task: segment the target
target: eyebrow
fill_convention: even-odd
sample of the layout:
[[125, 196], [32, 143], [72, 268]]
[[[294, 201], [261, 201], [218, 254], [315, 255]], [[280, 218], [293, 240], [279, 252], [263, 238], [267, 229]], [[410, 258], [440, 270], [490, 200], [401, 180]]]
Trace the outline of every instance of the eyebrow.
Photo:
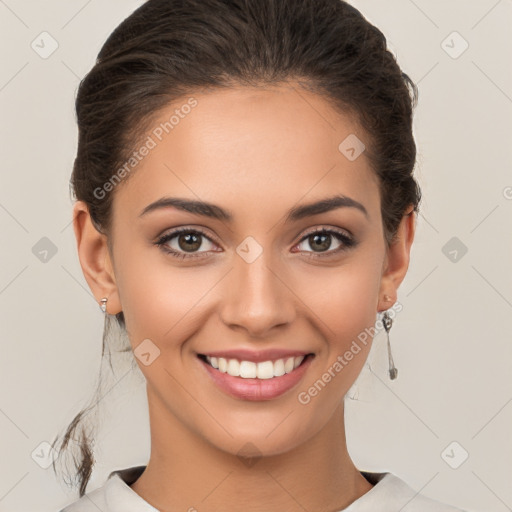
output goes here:
[[[172, 207], [198, 215], [212, 218], [223, 221], [232, 221], [234, 217], [233, 213], [214, 204], [206, 202], [182, 198], [166, 197], [162, 197], [144, 208], [138, 217], [142, 217], [150, 212], [161, 209]], [[337, 195], [332, 197], [311, 203], [294, 207], [287, 212], [286, 219], [287, 222], [300, 220], [306, 217], [324, 213], [336, 209], [344, 207], [354, 208], [362, 212], [368, 219], [368, 213], [363, 204], [347, 196]]]

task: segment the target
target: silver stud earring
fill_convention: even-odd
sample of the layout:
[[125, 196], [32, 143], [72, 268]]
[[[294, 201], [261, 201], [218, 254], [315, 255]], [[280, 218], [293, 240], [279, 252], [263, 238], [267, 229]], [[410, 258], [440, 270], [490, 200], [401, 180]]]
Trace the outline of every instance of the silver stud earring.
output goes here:
[[389, 332], [392, 326], [393, 322], [387, 311], [383, 315], [382, 319], [384, 327], [386, 331], [387, 337], [388, 354], [389, 364], [389, 375], [391, 380], [396, 379], [398, 371], [394, 364], [391, 352], [390, 341], [389, 336]]
[[100, 308], [103, 313], [106, 313], [106, 306], [108, 298], [106, 297], [105, 297], [101, 299], [100, 304]]

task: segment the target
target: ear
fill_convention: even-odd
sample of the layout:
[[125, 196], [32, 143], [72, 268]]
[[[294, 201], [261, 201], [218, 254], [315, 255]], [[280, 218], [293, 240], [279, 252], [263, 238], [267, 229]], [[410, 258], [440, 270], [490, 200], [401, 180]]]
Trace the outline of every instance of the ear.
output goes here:
[[[397, 301], [397, 290], [404, 278], [408, 269], [410, 258], [410, 252], [415, 233], [416, 225], [416, 215], [411, 206], [403, 216], [397, 231], [397, 235], [395, 239], [387, 250], [386, 256], [384, 261], [379, 294], [378, 306], [377, 311], [379, 312], [390, 308]], [[391, 300], [386, 302], [383, 298], [386, 294]]]
[[107, 311], [110, 315], [119, 313], [122, 309], [118, 294], [112, 262], [107, 243], [107, 236], [99, 232], [94, 225], [90, 216], [89, 209], [84, 201], [76, 201], [73, 207], [73, 225], [80, 264], [85, 278], [99, 305], [102, 297], [107, 297]]

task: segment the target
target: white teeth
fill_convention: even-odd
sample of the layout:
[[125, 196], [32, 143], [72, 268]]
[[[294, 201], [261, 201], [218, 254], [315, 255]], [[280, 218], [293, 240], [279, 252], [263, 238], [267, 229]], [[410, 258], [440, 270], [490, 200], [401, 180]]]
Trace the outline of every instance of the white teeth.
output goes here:
[[279, 359], [275, 361], [270, 360], [256, 363], [251, 361], [232, 359], [227, 359], [220, 357], [215, 357], [205, 356], [212, 367], [217, 369], [223, 373], [227, 373], [233, 377], [268, 379], [284, 375], [285, 373], [289, 373], [299, 366], [302, 362], [305, 356], [290, 357], [286, 359]]
[[239, 367], [239, 375], [244, 378], [256, 378], [257, 376], [257, 364], [253, 362], [247, 361], [241, 361]]
[[294, 359], [295, 358], [291, 357], [286, 360], [284, 367], [285, 372], [288, 373], [294, 369]]
[[231, 359], [227, 361], [227, 369], [226, 373], [233, 375], [239, 376], [240, 372], [240, 364], [238, 360], [234, 359]]
[[274, 362], [274, 376], [281, 376], [285, 374], [285, 361], [282, 359], [280, 359]]
[[274, 366], [272, 362], [273, 361], [264, 361], [266, 362], [261, 362], [256, 365], [257, 367], [257, 378], [262, 379], [266, 379], [273, 378], [274, 376]]

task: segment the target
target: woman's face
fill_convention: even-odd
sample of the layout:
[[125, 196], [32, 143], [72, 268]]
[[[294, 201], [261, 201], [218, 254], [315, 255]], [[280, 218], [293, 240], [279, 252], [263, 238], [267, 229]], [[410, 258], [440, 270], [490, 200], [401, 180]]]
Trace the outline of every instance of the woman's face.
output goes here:
[[[146, 378], [152, 422], [168, 433], [171, 425], [195, 434], [215, 446], [235, 454], [249, 441], [260, 454], [278, 454], [299, 445], [321, 430], [343, 402], [343, 397], [362, 369], [372, 341], [361, 342], [361, 333], [374, 326], [377, 311], [391, 307], [396, 298], [396, 290], [406, 270], [409, 245], [388, 252], [383, 235], [378, 183], [360, 146], [354, 146], [354, 135], [364, 143], [366, 135], [348, 118], [336, 114], [324, 99], [300, 88], [285, 85], [264, 90], [240, 88], [193, 95], [196, 102], [186, 99], [162, 111], [146, 135], [130, 180], [115, 187], [113, 209], [112, 288], [96, 286], [97, 297], [109, 296], [108, 313], [124, 312], [127, 329], [140, 368]], [[204, 362], [198, 355], [239, 349], [248, 351], [243, 371], [279, 371], [280, 366], [250, 364], [262, 350], [273, 349], [309, 354], [307, 365], [280, 377], [258, 379], [228, 376]], [[192, 211], [174, 206], [147, 208], [164, 197], [216, 205]], [[303, 209], [307, 205], [342, 196], [354, 202], [327, 208]], [[246, 384], [232, 393], [230, 383]], [[383, 303], [383, 294], [389, 294], [394, 301]], [[170, 237], [159, 246], [156, 242], [165, 235]], [[179, 228], [185, 232], [171, 236]]]

